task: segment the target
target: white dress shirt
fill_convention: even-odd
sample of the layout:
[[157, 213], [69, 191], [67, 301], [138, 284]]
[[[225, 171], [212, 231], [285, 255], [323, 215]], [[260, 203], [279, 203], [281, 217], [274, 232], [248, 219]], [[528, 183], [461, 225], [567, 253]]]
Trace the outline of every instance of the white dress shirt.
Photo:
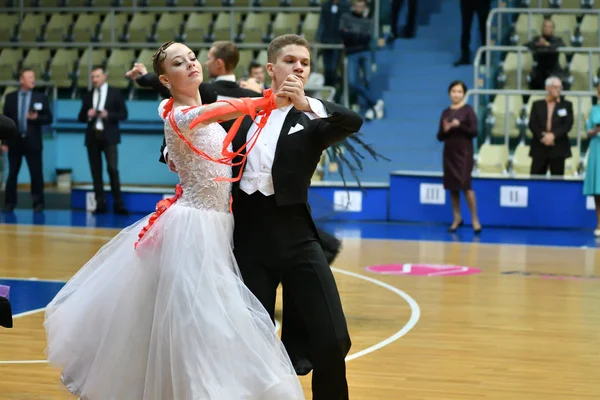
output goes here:
[[[273, 110], [270, 115], [267, 123], [260, 134], [252, 150], [248, 155], [244, 171], [240, 183], [240, 187], [245, 193], [250, 194], [259, 191], [266, 196], [274, 195], [274, 189], [272, 176], [271, 172], [275, 155], [276, 148], [283, 125], [287, 115], [293, 106]], [[307, 97], [308, 101], [313, 112], [304, 112], [310, 119], [323, 118], [327, 118], [328, 115], [322, 102], [316, 99]], [[299, 123], [290, 128], [290, 132], [286, 132], [286, 134], [303, 134], [304, 127]], [[257, 128], [256, 123], [253, 123], [247, 134], [247, 141], [250, 141]], [[261, 117], [257, 117], [255, 122], [259, 122]], [[248, 143], [246, 150], [250, 147], [252, 143]]]
[[[93, 96], [92, 103], [94, 108], [98, 113], [104, 109], [107, 95], [108, 85], [109, 84], [105, 83], [99, 88], [94, 88], [93, 92]], [[102, 118], [98, 117], [96, 120], [95, 128], [100, 131], [103, 131], [104, 129]]]

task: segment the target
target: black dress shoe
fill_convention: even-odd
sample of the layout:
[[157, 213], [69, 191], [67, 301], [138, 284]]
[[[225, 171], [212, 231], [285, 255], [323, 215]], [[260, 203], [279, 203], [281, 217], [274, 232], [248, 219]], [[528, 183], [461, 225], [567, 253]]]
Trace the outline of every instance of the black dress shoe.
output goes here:
[[37, 204], [33, 206], [34, 213], [35, 212], [41, 212], [43, 211], [45, 207], [44, 208], [44, 204]]
[[94, 215], [104, 214], [108, 213], [107, 212], [106, 206], [102, 205], [101, 206], [97, 206], [95, 210], [93, 212]]
[[307, 375], [313, 370], [313, 366], [311, 362], [308, 360], [304, 358], [300, 359], [297, 359], [293, 364], [295, 371], [298, 376], [303, 376]]
[[15, 205], [10, 203], [7, 203], [4, 207], [3, 211], [6, 212], [13, 212], [15, 207]]
[[114, 213], [120, 215], [129, 215], [129, 212], [124, 206], [120, 205], [122, 206], [118, 206], [114, 207]]

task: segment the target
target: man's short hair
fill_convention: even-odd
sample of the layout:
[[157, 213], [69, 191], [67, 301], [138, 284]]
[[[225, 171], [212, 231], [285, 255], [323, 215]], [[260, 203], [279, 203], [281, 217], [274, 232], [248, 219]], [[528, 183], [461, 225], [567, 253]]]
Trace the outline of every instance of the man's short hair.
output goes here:
[[234, 43], [227, 41], [216, 41], [211, 45], [215, 59], [220, 59], [223, 61], [226, 71], [229, 72], [233, 71], [238, 65], [240, 56], [238, 47]]
[[267, 54], [268, 62], [272, 63], [276, 62], [278, 56], [281, 50], [285, 47], [289, 45], [293, 45], [304, 46], [310, 51], [310, 44], [304, 37], [294, 34], [286, 34], [277, 37], [271, 41], [269, 45], [267, 50]]

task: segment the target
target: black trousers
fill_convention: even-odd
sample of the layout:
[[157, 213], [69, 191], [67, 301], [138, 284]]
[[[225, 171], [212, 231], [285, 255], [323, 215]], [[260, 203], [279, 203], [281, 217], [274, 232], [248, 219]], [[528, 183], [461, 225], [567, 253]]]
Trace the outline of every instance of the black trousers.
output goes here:
[[20, 138], [18, 142], [15, 141], [9, 148], [8, 154], [9, 164], [9, 171], [5, 191], [5, 204], [15, 206], [17, 201], [17, 182], [23, 158], [25, 158], [30, 172], [31, 188], [32, 202], [34, 207], [39, 205], [44, 206], [44, 187], [42, 157], [42, 150], [33, 148], [26, 138]]
[[[234, 198], [233, 209], [235, 219], [234, 252], [245, 283], [274, 319], [277, 286], [283, 284], [284, 319], [282, 329], [286, 330], [286, 322], [291, 318], [296, 319], [296, 327], [305, 326], [301, 333], [307, 335], [307, 339], [286, 344], [287, 331], [283, 339], [292, 360], [306, 356], [295, 351], [306, 352], [313, 366], [312, 384], [313, 400], [348, 400], [348, 387], [346, 377], [345, 358], [350, 349], [351, 344], [344, 314], [336, 283], [316, 233], [314, 224], [306, 206], [302, 205], [278, 207], [273, 196], [266, 197], [258, 192], [250, 196], [241, 192]], [[297, 349], [298, 343], [308, 343], [308, 349]]]
[[12, 328], [13, 326], [12, 309], [9, 300], [3, 297], [0, 297], [0, 326], [8, 328]]
[[118, 168], [118, 155], [117, 144], [110, 144], [99, 134], [87, 143], [87, 149], [95, 195], [96, 203], [101, 206], [106, 203], [103, 185], [102, 168], [103, 170], [102, 153], [104, 153], [107, 164], [107, 170], [110, 180], [111, 190], [115, 205], [122, 204], [119, 173]]
[[[391, 32], [395, 37], [399, 37], [397, 28], [398, 26], [398, 20], [400, 12], [404, 3], [404, 0], [391, 0], [391, 18], [390, 22]], [[417, 8], [417, 0], [408, 0], [408, 10], [407, 21], [405, 27], [407, 34], [414, 34], [416, 26]]]
[[551, 175], [561, 176], [564, 175], [565, 167], [565, 158], [550, 158], [543, 156], [539, 157], [532, 157], [532, 162], [530, 172], [531, 175], [545, 175], [549, 168]]
[[476, 12], [478, 20], [480, 35], [482, 45], [486, 45], [486, 23], [491, 7], [491, 0], [461, 0], [460, 4], [462, 24], [461, 33], [461, 58], [468, 58], [470, 54], [469, 46], [471, 39], [471, 27], [474, 15]]

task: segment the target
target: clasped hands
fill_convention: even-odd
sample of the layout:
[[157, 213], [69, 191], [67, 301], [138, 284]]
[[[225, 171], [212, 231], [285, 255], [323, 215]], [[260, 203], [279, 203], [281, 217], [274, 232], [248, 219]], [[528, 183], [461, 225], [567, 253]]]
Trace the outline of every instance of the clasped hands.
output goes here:
[[542, 139], [539, 141], [545, 145], [550, 147], [555, 145], [555, 135], [551, 132], [543, 132], [542, 135]]
[[292, 105], [298, 110], [303, 111], [312, 112], [310, 105], [304, 91], [304, 84], [301, 78], [295, 75], [292, 74], [288, 75], [276, 94], [275, 102], [278, 109]]
[[87, 114], [89, 118], [93, 118], [97, 116], [103, 119], [106, 119], [108, 115], [107, 111], [105, 110], [98, 112], [95, 109], [91, 108], [90, 107]]
[[443, 120], [443, 128], [444, 132], [448, 132], [451, 128], [460, 126], [460, 121], [457, 119], [455, 118], [451, 121], [449, 121]]

